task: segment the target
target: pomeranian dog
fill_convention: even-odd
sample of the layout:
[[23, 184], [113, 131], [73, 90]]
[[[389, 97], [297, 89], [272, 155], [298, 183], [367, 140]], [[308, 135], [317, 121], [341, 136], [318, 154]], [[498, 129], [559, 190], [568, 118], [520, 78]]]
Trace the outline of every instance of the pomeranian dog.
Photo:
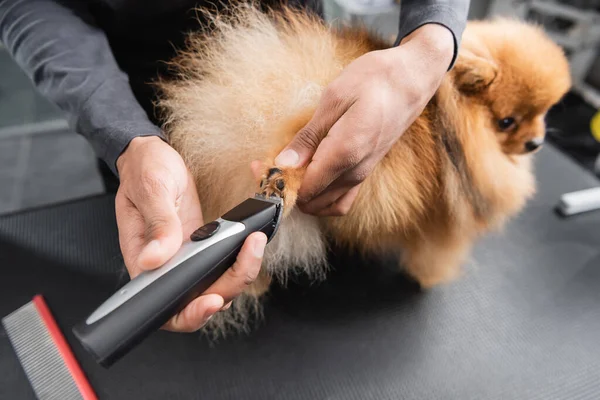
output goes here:
[[[294, 206], [304, 169], [273, 169], [273, 160], [314, 114], [324, 89], [350, 62], [364, 54], [392, 45], [362, 28], [333, 29], [317, 17], [285, 7], [277, 11], [262, 11], [252, 4], [237, 4], [225, 13], [211, 15], [211, 28], [190, 34], [188, 45], [171, 61], [176, 77], [155, 82], [161, 94], [157, 103], [169, 142], [180, 153], [195, 179], [206, 222], [216, 218], [256, 192], [280, 196], [284, 199], [284, 218], [276, 236], [267, 247], [260, 276], [228, 310], [217, 314], [205, 328], [205, 332], [223, 334], [230, 328], [247, 329], [250, 316], [260, 314], [260, 301], [274, 278], [284, 281], [288, 273], [300, 271], [318, 279], [325, 277], [327, 243], [337, 243], [364, 254], [397, 254], [400, 267], [425, 289], [455, 279], [476, 240], [488, 232], [501, 228], [508, 219], [517, 214], [536, 191], [531, 155], [542, 145], [545, 133], [544, 115], [571, 88], [569, 64], [562, 50], [537, 26], [510, 18], [468, 22], [457, 59], [430, 102], [363, 183], [356, 199], [346, 216], [320, 218], [302, 213]], [[254, 159], [265, 162], [264, 176], [256, 177], [249, 166]]]

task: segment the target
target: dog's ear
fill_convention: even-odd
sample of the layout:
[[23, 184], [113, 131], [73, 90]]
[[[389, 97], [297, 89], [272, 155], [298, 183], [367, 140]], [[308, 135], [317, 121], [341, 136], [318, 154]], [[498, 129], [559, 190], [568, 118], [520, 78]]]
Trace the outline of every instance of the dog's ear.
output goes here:
[[456, 84], [459, 90], [466, 93], [476, 93], [481, 91], [488, 87], [493, 82], [497, 75], [498, 69], [495, 63], [491, 59], [483, 55], [479, 55], [467, 49], [462, 48], [460, 51], [453, 69]]

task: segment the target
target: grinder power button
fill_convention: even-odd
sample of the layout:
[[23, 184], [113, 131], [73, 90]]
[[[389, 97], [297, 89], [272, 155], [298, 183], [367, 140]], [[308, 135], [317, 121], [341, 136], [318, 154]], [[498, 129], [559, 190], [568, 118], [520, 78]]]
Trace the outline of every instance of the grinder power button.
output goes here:
[[199, 228], [191, 234], [190, 239], [193, 241], [201, 241], [209, 238], [215, 234], [219, 230], [220, 226], [219, 221], [212, 221]]

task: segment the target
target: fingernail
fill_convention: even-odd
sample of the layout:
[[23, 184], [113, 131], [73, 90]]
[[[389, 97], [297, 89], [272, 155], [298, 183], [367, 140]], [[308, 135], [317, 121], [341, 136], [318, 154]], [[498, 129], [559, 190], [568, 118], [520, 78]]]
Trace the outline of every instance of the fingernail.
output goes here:
[[253, 248], [254, 255], [258, 258], [262, 258], [264, 253], [264, 249], [266, 244], [266, 236], [262, 235], [259, 237], [255, 238]]
[[146, 251], [149, 252], [155, 252], [159, 250], [160, 248], [160, 241], [156, 239], [153, 239], [146, 247]]
[[297, 164], [299, 160], [299, 156], [297, 152], [291, 149], [288, 149], [283, 152], [277, 156], [275, 160], [275, 164], [278, 166], [288, 167], [292, 167], [296, 165]]
[[149, 257], [152, 258], [156, 257], [156, 256], [160, 251], [160, 244], [159, 240], [155, 239], [148, 243], [140, 255], [142, 262], [146, 261]]

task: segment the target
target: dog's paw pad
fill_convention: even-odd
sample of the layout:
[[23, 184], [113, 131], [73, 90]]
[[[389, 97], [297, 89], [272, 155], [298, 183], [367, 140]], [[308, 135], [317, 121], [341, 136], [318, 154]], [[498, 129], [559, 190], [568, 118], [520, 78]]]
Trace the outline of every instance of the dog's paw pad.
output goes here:
[[283, 191], [285, 187], [285, 183], [283, 179], [279, 179], [275, 181], [275, 185], [278, 190]]
[[263, 177], [260, 184], [261, 194], [262, 194], [268, 197], [278, 197], [285, 198], [285, 186], [284, 171], [278, 168], [270, 168]]

